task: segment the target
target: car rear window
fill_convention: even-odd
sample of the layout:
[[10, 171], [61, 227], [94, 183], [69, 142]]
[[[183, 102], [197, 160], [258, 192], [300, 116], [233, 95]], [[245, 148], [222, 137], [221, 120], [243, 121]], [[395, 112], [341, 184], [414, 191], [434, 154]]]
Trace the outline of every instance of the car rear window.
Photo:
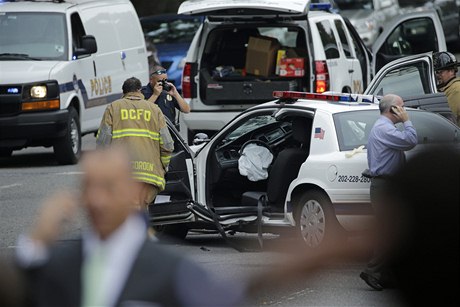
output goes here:
[[[362, 145], [367, 145], [369, 134], [375, 122], [380, 116], [378, 109], [361, 111], [338, 113], [334, 115], [334, 119], [340, 151], [345, 151], [352, 150]], [[428, 112], [415, 110], [408, 110], [409, 116], [417, 132], [418, 140], [418, 144], [453, 143], [460, 143], [460, 128], [459, 128], [440, 115]], [[403, 129], [402, 124], [397, 124], [398, 129]]]

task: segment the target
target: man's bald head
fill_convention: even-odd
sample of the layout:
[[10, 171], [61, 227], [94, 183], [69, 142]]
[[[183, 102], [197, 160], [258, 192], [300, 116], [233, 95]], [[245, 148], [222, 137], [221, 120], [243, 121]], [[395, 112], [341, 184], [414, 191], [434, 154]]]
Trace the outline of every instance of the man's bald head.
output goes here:
[[82, 160], [82, 168], [84, 172], [83, 181], [83, 199], [92, 225], [94, 229], [103, 239], [107, 237], [120, 226], [133, 211], [136, 204], [135, 187], [131, 172], [131, 168], [129, 156], [127, 152], [121, 148], [111, 148], [98, 150], [86, 154]]
[[388, 94], [383, 97], [380, 101], [379, 105], [380, 113], [382, 114], [389, 113], [391, 109], [392, 106], [403, 106], [404, 104], [402, 98], [396, 95], [392, 94]]

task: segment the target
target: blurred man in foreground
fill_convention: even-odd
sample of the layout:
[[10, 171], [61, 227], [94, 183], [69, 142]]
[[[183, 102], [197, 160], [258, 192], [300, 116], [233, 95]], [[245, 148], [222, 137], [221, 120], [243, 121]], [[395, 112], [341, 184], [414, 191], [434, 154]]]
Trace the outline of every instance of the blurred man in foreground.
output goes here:
[[[211, 280], [205, 271], [186, 259], [164, 249], [148, 238], [146, 223], [136, 207], [135, 183], [132, 179], [130, 161], [127, 153], [120, 149], [109, 149], [86, 154], [82, 162], [83, 167], [82, 194], [60, 193], [46, 202], [30, 234], [19, 238], [17, 256], [18, 262], [28, 273], [32, 301], [32, 305], [43, 306], [210, 306], [224, 306], [235, 305], [241, 298], [241, 292]], [[79, 200], [88, 215], [90, 226], [78, 240], [58, 244], [54, 243], [62, 230], [63, 225], [75, 215]]]

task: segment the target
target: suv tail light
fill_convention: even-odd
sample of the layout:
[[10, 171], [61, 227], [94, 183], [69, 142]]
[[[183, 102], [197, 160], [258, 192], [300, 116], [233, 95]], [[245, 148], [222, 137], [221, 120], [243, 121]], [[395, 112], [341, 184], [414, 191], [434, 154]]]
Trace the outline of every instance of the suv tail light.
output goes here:
[[315, 88], [315, 92], [318, 93], [322, 93], [329, 90], [329, 75], [326, 61], [315, 61], [315, 69], [316, 73], [315, 78], [315, 84], [316, 84]]
[[194, 80], [195, 77], [197, 72], [197, 65], [198, 64], [194, 63], [186, 62], [183, 69], [182, 82], [182, 94], [184, 98], [196, 98], [197, 94], [197, 87]]

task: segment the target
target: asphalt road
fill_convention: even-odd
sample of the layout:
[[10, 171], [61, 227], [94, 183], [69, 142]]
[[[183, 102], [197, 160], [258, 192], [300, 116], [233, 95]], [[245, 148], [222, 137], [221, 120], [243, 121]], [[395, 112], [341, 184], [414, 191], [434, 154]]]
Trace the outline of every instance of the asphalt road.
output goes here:
[[[51, 149], [33, 148], [17, 152], [10, 158], [0, 160], [0, 256], [10, 258], [14, 253], [17, 236], [29, 228], [43, 199], [54, 191], [67, 188], [78, 188], [80, 174], [78, 166], [61, 166], [56, 163]], [[392, 306], [397, 304], [396, 292], [392, 289], [381, 292], [371, 291], [358, 277], [365, 261], [354, 261], [343, 263], [335, 263], [312, 279], [307, 279], [288, 284], [280, 281], [280, 288], [276, 291], [264, 291], [251, 301], [251, 305], [308, 306]], [[271, 236], [266, 242], [266, 248], [260, 252], [245, 252], [241, 253], [230, 247], [217, 235], [189, 234], [187, 241], [165, 244], [170, 248], [197, 261], [221, 278], [230, 279], [238, 283], [242, 283], [255, 274], [266, 271], [289, 261], [291, 255], [276, 246], [285, 239]], [[77, 236], [86, 223], [82, 214], [77, 220], [69, 224], [62, 236], [62, 241]], [[256, 246], [257, 241], [255, 236], [237, 234], [234, 239], [237, 244]], [[84, 150], [92, 150], [96, 147], [93, 135], [84, 137]]]

